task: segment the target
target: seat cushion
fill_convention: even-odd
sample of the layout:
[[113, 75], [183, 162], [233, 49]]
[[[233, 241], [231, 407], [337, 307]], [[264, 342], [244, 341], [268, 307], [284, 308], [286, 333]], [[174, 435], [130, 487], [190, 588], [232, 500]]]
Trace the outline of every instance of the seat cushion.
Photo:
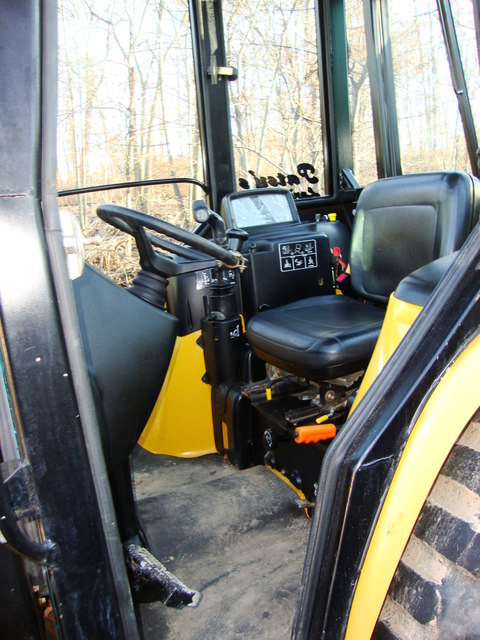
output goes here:
[[360, 302], [346, 296], [328, 295], [309, 298], [259, 313], [250, 320], [247, 327], [247, 338], [255, 354], [267, 362], [300, 376], [315, 380], [330, 379], [364, 369], [368, 363], [380, 331], [384, 315], [384, 309]]

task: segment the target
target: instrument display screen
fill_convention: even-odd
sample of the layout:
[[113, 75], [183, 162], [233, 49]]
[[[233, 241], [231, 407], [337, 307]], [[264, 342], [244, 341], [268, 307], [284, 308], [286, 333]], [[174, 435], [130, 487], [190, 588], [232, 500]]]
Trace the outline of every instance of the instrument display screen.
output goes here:
[[300, 221], [291, 192], [285, 189], [266, 188], [268, 189], [258, 189], [227, 195], [222, 202], [222, 209], [228, 223], [237, 228], [247, 228], [271, 225], [283, 223], [292, 223]]

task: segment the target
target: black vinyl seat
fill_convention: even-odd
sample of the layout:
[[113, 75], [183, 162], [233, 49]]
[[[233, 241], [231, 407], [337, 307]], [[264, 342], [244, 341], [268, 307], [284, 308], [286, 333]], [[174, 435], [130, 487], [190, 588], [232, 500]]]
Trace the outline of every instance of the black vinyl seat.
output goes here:
[[383, 322], [384, 310], [378, 307], [362, 304], [350, 297], [329, 295], [309, 298], [262, 312], [253, 317], [248, 325], [247, 336], [255, 354], [267, 362], [302, 377], [314, 380], [319, 379], [332, 379], [365, 368], [376, 343]]
[[314, 380], [329, 380], [365, 369], [379, 334], [388, 297], [405, 276], [433, 260], [450, 254], [460, 248], [479, 218], [480, 210], [480, 182], [464, 172], [445, 171], [388, 178], [368, 185], [362, 192], [358, 201], [352, 237], [350, 262], [352, 287], [358, 298], [335, 295], [318, 296], [260, 312], [251, 319], [247, 327], [247, 338], [255, 354], [263, 360], [299, 376]]
[[423, 307], [439, 282], [453, 263], [458, 254], [457, 251], [449, 255], [437, 259], [415, 271], [410, 274], [401, 281], [395, 291], [395, 298], [402, 301], [418, 306]]

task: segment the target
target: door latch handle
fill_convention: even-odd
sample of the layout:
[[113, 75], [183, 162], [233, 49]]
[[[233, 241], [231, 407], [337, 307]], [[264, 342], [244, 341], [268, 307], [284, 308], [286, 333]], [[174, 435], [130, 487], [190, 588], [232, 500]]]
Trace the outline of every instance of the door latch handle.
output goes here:
[[211, 81], [213, 85], [217, 84], [219, 79], [225, 79], [229, 81], [234, 81], [238, 79], [238, 71], [235, 67], [229, 66], [217, 66], [216, 56], [214, 53], [211, 57], [211, 62], [210, 66], [207, 70], [208, 75], [211, 77]]

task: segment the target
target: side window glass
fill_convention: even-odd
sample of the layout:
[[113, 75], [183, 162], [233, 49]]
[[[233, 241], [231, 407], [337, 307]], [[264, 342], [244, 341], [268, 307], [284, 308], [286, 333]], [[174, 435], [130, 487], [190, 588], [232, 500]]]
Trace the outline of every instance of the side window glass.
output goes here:
[[364, 185], [377, 179], [377, 169], [373, 122], [369, 79], [368, 75], [363, 6], [363, 0], [345, 0], [345, 10], [347, 45], [348, 79], [349, 86], [350, 116], [352, 135], [353, 157], [353, 170], [355, 177], [360, 184]]
[[390, 26], [402, 167], [404, 174], [439, 169], [457, 168], [469, 171], [470, 165], [456, 97], [452, 87], [451, 76], [435, 0], [405, 0], [389, 3]]
[[233, 0], [223, 4], [227, 58], [239, 71], [239, 80], [230, 84], [231, 116], [237, 184], [238, 189], [260, 186], [281, 186], [289, 188], [296, 198], [325, 194], [320, 88], [317, 56], [315, 0], [288, 0], [279, 4], [263, 0], [252, 2]]
[[[477, 138], [480, 138], [480, 62], [479, 58], [480, 52], [480, 40], [477, 40], [475, 26], [474, 4], [477, 0], [452, 0], [451, 3], [457, 37], [460, 49], [469, 98], [471, 103]], [[480, 7], [478, 11], [480, 15]]]
[[[107, 0], [95, 3], [84, 0], [60, 0], [58, 7], [59, 60], [57, 150], [58, 164], [58, 187], [60, 191], [89, 186], [164, 178], [193, 178], [203, 182], [203, 164], [199, 135], [190, 27], [187, 0], [160, 0], [154, 3], [144, 0]], [[192, 200], [203, 197], [203, 191], [194, 184], [177, 184], [151, 187], [143, 186], [63, 197], [58, 204], [77, 213], [87, 239], [87, 259], [103, 269], [115, 279], [129, 282], [129, 272], [138, 266], [131, 237], [106, 227], [95, 217], [96, 206], [103, 201], [134, 208], [184, 226], [193, 226]], [[88, 243], [99, 234], [102, 238], [100, 247]]]

